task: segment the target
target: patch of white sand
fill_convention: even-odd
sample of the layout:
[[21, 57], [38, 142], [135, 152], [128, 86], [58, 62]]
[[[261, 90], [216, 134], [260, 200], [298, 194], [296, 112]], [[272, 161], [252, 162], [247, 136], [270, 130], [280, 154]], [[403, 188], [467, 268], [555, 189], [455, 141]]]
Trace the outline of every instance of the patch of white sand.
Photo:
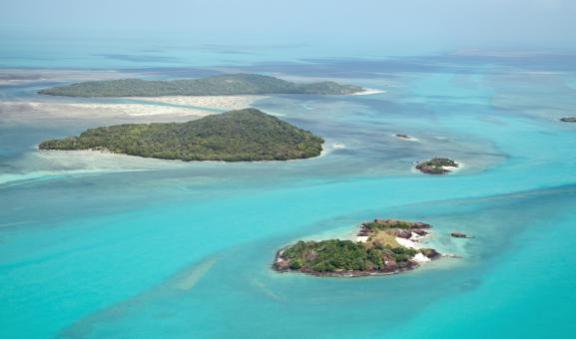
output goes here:
[[368, 95], [381, 94], [385, 93], [387, 92], [383, 90], [375, 89], [365, 88], [364, 91], [355, 93], [351, 95], [358, 96]]
[[417, 253], [416, 255], [412, 257], [412, 260], [417, 261], [415, 262], [422, 263], [429, 262], [432, 260], [421, 253]]
[[328, 154], [335, 150], [340, 149], [345, 149], [346, 147], [346, 145], [341, 143], [325, 143], [322, 147], [322, 151], [320, 155], [320, 157], [326, 156]]
[[411, 240], [403, 238], [397, 237], [395, 239], [398, 243], [399, 244], [404, 247], [417, 249], [419, 247], [417, 243]]
[[449, 166], [445, 166], [442, 168], [451, 172], [448, 173], [455, 173], [460, 171], [464, 169], [465, 168], [465, 164], [461, 162], [457, 162], [455, 163], [459, 166], [455, 167]]
[[246, 108], [252, 106], [254, 102], [268, 97], [265, 96], [248, 95], [240, 95], [236, 96], [178, 96], [156, 97], [146, 97], [126, 98], [129, 99], [135, 99], [135, 100], [169, 104], [175, 105], [192, 106], [201, 107], [224, 110], [233, 110]]
[[212, 112], [196, 108], [177, 107], [167, 106], [160, 106], [131, 103], [122, 104], [110, 103], [66, 103], [36, 102], [29, 102], [28, 104], [31, 109], [35, 111], [40, 111], [48, 114], [52, 116], [71, 117], [104, 117], [127, 116], [140, 116], [161, 115], [184, 116], [194, 116], [198, 117], [212, 114]]

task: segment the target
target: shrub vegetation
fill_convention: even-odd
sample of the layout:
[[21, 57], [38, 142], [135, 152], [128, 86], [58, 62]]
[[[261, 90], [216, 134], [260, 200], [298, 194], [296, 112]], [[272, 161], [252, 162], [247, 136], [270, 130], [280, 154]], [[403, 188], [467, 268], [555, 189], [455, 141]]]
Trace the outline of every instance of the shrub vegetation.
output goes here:
[[137, 156], [165, 159], [177, 159], [186, 161], [201, 160], [246, 161], [299, 159], [318, 156], [322, 150], [323, 139], [274, 117], [255, 109], [244, 109], [205, 117], [197, 120], [184, 123], [127, 124], [89, 129], [78, 136], [44, 141], [38, 147], [43, 150], [101, 150]]

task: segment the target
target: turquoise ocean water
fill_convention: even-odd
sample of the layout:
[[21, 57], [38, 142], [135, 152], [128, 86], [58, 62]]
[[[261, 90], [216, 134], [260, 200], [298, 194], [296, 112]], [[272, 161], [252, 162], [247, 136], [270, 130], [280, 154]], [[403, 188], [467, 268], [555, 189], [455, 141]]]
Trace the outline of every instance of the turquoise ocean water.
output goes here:
[[[330, 152], [319, 158], [301, 161], [238, 164], [165, 162], [139, 159], [73, 161], [66, 157], [44, 157], [33, 147], [44, 138], [67, 135], [111, 121], [87, 119], [6, 119], [6, 106], [0, 116], [0, 338], [294, 338], [531, 338], [570, 336], [576, 328], [573, 321], [576, 280], [576, 210], [576, 126], [558, 123], [558, 118], [576, 111], [574, 66], [562, 58], [523, 58], [519, 60], [451, 57], [367, 59], [325, 57], [317, 50], [297, 60], [298, 48], [268, 49], [266, 53], [236, 46], [235, 54], [221, 48], [205, 52], [160, 50], [153, 53], [156, 59], [138, 58], [138, 47], [105, 56], [80, 49], [71, 51], [70, 59], [45, 61], [13, 55], [34, 52], [22, 47], [0, 57], [1, 73], [10, 78], [17, 68], [52, 70], [136, 69], [151, 77], [187, 76], [189, 67], [203, 72], [250, 71], [304, 78], [329, 78], [387, 91], [379, 95], [345, 97], [281, 96], [262, 99], [255, 106], [326, 137]], [[348, 236], [361, 221], [377, 217], [423, 220], [436, 226], [431, 243], [444, 252], [461, 255], [461, 259], [445, 258], [412, 272], [394, 276], [350, 279], [320, 278], [274, 272], [269, 268], [277, 248], [302, 237]], [[415, 160], [444, 155], [464, 162], [464, 170], [445, 177], [422, 176], [410, 170]], [[43, 83], [2, 85], [2, 102], [40, 100], [34, 93]], [[476, 236], [470, 240], [451, 239], [448, 233], [457, 229]], [[420, 142], [404, 142], [393, 137], [393, 133], [406, 133], [418, 138]], [[242, 51], [241, 62], [228, 62]]]

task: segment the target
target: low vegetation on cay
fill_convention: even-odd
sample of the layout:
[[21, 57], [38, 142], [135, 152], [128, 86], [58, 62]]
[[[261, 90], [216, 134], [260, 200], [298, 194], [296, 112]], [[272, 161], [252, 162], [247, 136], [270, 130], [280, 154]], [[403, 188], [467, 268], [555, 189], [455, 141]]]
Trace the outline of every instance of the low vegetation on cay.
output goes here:
[[187, 161], [219, 160], [224, 161], [252, 161], [302, 159], [318, 156], [322, 150], [324, 139], [256, 109], [244, 109], [205, 117], [197, 120], [181, 123], [126, 124], [89, 129], [78, 136], [44, 141], [38, 146], [42, 150], [100, 150], [136, 156], [165, 159], [177, 159]]
[[399, 238], [408, 239], [415, 239], [427, 235], [431, 226], [425, 223], [394, 220], [376, 220], [362, 224], [358, 237], [365, 237], [366, 241], [358, 241], [334, 239], [319, 241], [300, 241], [277, 252], [273, 268], [281, 272], [300, 272], [314, 275], [327, 276], [360, 276], [397, 273], [418, 267], [419, 263], [415, 258], [419, 256], [429, 259], [435, 259], [441, 256], [436, 250], [429, 248], [410, 248], [400, 245], [395, 239]]
[[363, 88], [351, 85], [344, 85], [330, 81], [311, 83], [296, 83], [268, 76], [253, 74], [230, 74], [197, 79], [167, 80], [153, 80], [130, 79], [95, 81], [84, 82], [41, 90], [39, 94], [58, 96], [81, 97], [149, 97], [172, 96], [207, 96], [240, 95], [294, 94], [335, 95], [348, 95], [363, 92]]

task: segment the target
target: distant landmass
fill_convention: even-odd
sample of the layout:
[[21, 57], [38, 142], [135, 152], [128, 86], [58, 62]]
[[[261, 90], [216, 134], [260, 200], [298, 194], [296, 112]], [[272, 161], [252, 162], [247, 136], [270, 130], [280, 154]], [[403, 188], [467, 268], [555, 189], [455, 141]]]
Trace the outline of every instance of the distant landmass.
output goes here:
[[190, 161], [218, 160], [223, 161], [252, 161], [302, 159], [318, 156], [322, 150], [324, 139], [256, 109], [243, 109], [205, 117], [194, 121], [182, 123], [127, 124], [89, 129], [78, 136], [44, 141], [38, 146], [42, 150], [99, 150], [144, 157]]
[[576, 123], [576, 117], [565, 117], [560, 119], [563, 122], [572, 123]]
[[84, 82], [41, 90], [40, 94], [57, 96], [80, 97], [149, 97], [172, 96], [205, 96], [228, 95], [253, 95], [286, 94], [338, 95], [348, 95], [365, 91], [362, 87], [340, 84], [330, 81], [311, 83], [296, 83], [268, 76], [252, 74], [230, 74], [197, 79], [169, 80], [153, 80], [130, 79], [96, 81]]

